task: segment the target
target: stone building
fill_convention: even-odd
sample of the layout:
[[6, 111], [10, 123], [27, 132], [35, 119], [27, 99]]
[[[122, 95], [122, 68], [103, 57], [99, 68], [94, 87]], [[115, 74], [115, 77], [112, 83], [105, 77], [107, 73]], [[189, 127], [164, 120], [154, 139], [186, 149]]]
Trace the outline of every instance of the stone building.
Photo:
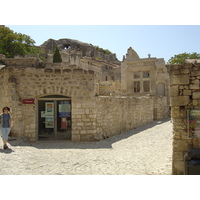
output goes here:
[[129, 48], [125, 58], [121, 65], [121, 83], [122, 91], [126, 93], [131, 95], [134, 93], [135, 96], [142, 96], [148, 94], [153, 95], [164, 96], [168, 96], [169, 77], [166, 66], [165, 65], [164, 59], [151, 58], [149, 54], [149, 58], [140, 59], [137, 53], [131, 48]]
[[[118, 61], [114, 54], [98, 53], [97, 48], [87, 44], [68, 39], [64, 39], [57, 41], [49, 40], [40, 47], [46, 57], [46, 61], [41, 61], [38, 57], [8, 58], [0, 54], [1, 67], [0, 65], [0, 107], [10, 106], [12, 110], [12, 114], [14, 121], [14, 125], [12, 129], [12, 135], [24, 136], [33, 141], [40, 139], [69, 139], [73, 141], [97, 141], [146, 124], [156, 120], [164, 118], [168, 116], [167, 77], [167, 72], [163, 64], [162, 60], [154, 58], [141, 59], [133, 57], [133, 51], [129, 49], [126, 58], [123, 62]], [[133, 83], [134, 79], [135, 67], [139, 71], [142, 77], [138, 78], [143, 86], [141, 86], [142, 90], [135, 92]], [[57, 45], [60, 49], [62, 59], [62, 63], [53, 63], [52, 53]], [[161, 82], [163, 84], [162, 89], [156, 89]], [[149, 90], [146, 90], [145, 81], [147, 81]], [[129, 76], [130, 72], [134, 74]]]
[[200, 118], [200, 81], [200, 63], [187, 61], [182, 65], [173, 65], [169, 66], [170, 72], [169, 70], [170, 78], [170, 99], [171, 113], [173, 125], [173, 161], [172, 166], [173, 174], [178, 175], [183, 175], [185, 170], [183, 169], [185, 168], [184, 157], [187, 152], [188, 151], [195, 148], [200, 148], [200, 140], [199, 138], [200, 134], [199, 130], [200, 124], [199, 116]]

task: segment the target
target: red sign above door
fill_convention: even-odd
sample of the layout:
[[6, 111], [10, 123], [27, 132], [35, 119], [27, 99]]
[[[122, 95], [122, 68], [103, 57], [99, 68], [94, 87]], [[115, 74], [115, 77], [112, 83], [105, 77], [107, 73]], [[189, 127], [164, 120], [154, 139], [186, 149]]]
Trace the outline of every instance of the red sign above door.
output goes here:
[[23, 99], [22, 103], [23, 101], [23, 104], [34, 104], [35, 103], [35, 99]]

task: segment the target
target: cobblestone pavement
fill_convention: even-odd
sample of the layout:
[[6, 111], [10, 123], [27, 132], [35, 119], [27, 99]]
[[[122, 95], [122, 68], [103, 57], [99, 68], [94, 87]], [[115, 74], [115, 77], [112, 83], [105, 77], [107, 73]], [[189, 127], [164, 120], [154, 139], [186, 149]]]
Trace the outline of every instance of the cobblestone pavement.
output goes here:
[[64, 140], [39, 141], [31, 143], [24, 139], [20, 138], [10, 138], [8, 145], [10, 149], [6, 150], [2, 150], [2, 141], [0, 141], [0, 175], [170, 175], [172, 166], [172, 124], [167, 120], [162, 121], [156, 121], [152, 123], [134, 130], [109, 138], [99, 142], [83, 142], [75, 143], [70, 141]]

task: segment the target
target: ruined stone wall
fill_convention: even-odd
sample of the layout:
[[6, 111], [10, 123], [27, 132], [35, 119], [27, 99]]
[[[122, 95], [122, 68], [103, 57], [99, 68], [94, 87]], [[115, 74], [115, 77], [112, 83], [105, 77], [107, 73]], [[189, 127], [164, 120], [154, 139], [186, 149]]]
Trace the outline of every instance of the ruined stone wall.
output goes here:
[[140, 59], [131, 54], [131, 55], [127, 54], [129, 55], [128, 59], [125, 59], [121, 64], [121, 91], [122, 91], [126, 94], [137, 96], [143, 96], [148, 94], [160, 96], [168, 96], [169, 77], [166, 66], [165, 65], [164, 59], [150, 58], [148, 58]]
[[187, 110], [194, 109], [200, 110], [200, 64], [186, 63], [182, 65], [174, 65], [170, 66], [170, 97], [171, 113], [173, 124], [173, 170], [173, 174], [184, 174], [184, 156], [189, 149], [196, 148], [200, 148], [200, 138], [190, 138], [187, 129]]

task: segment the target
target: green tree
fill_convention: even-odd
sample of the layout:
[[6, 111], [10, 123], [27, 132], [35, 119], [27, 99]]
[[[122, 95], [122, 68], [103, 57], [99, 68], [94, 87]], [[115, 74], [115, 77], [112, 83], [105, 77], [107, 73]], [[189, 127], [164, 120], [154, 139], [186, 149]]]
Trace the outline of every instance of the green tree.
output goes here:
[[53, 63], [58, 63], [62, 62], [62, 60], [58, 47], [56, 47], [56, 48], [53, 55]]
[[17, 55], [23, 56], [27, 54], [39, 54], [40, 52], [38, 48], [34, 46], [35, 42], [30, 36], [24, 34], [18, 33], [15, 32], [7, 27], [1, 27], [0, 30], [0, 54], [3, 54], [7, 56], [5, 57], [11, 58]]
[[169, 59], [168, 63], [173, 64], [183, 64], [185, 61], [185, 59], [200, 59], [200, 54], [196, 53], [186, 53], [185, 51], [185, 53], [174, 55], [175, 56], [170, 58], [172, 59]]
[[98, 50], [98, 51], [103, 53], [104, 54], [111, 54], [111, 52], [107, 49], [100, 48], [99, 46], [95, 46], [96, 50]]

